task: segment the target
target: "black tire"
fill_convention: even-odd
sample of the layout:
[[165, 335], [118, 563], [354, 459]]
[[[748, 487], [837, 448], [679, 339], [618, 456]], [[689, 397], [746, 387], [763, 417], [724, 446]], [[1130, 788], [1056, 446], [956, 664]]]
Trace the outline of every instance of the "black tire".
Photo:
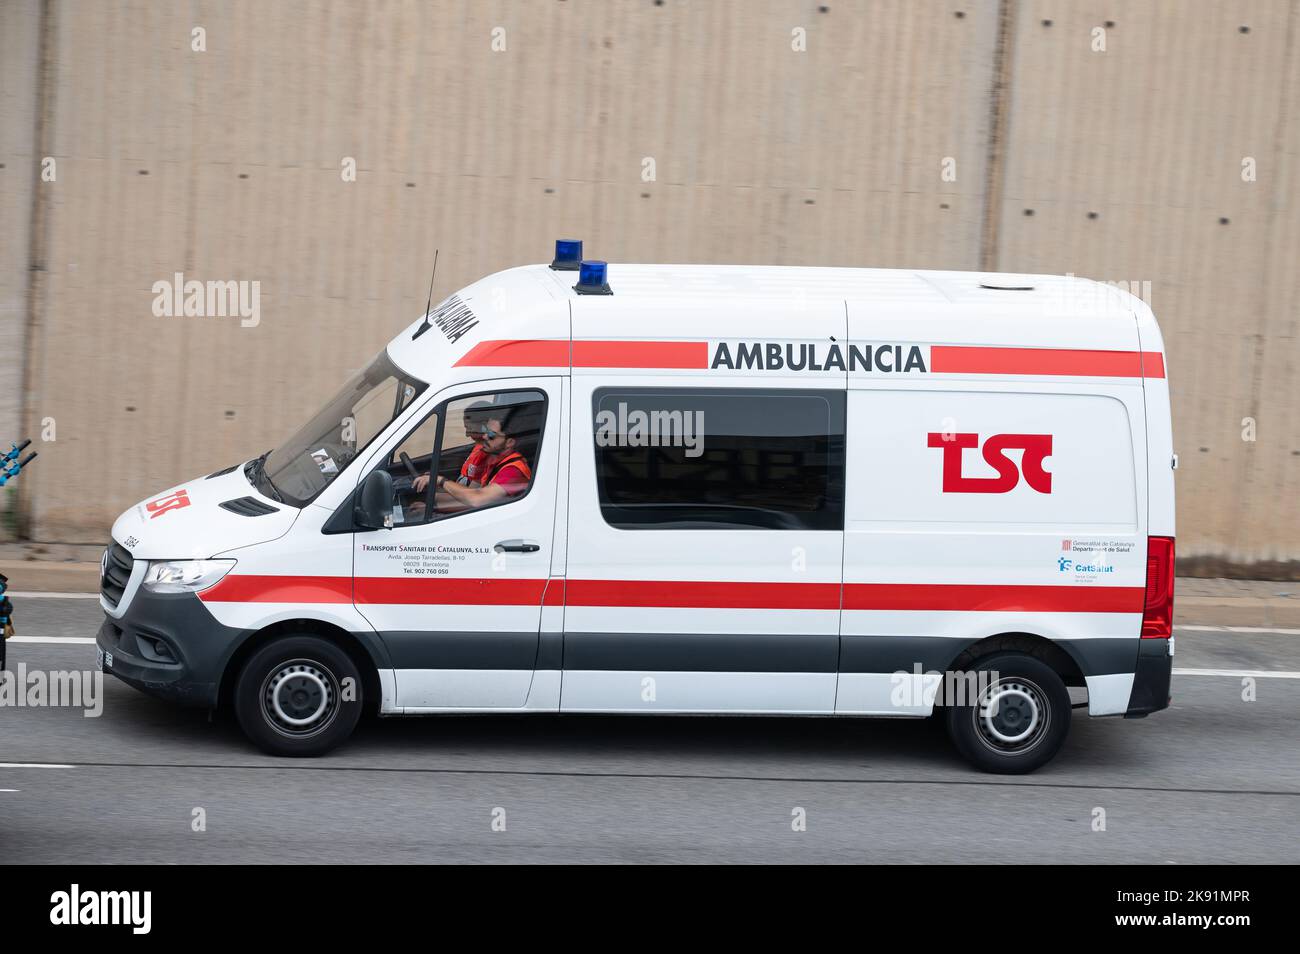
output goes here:
[[[946, 722], [950, 738], [962, 756], [982, 771], [1001, 774], [1024, 774], [1035, 770], [1050, 761], [1060, 749], [1068, 733], [1072, 709], [1069, 693], [1061, 677], [1045, 663], [1023, 653], [1005, 652], [985, 657], [975, 662], [968, 671], [988, 674], [987, 681], [981, 676], [978, 697], [969, 705], [948, 705]], [[995, 699], [998, 705], [985, 706]]]
[[320, 757], [347, 739], [355, 728], [363, 708], [361, 674], [350, 656], [336, 645], [318, 637], [304, 634], [280, 637], [254, 653], [240, 672], [234, 691], [234, 709], [241, 728], [252, 742], [269, 754], [294, 757]]

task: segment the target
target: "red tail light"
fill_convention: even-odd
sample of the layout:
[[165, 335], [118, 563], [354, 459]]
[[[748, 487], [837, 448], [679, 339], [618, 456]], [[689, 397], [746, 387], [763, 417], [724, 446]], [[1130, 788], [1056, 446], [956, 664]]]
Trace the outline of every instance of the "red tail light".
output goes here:
[[1147, 575], [1141, 637], [1146, 638], [1169, 638], [1172, 634], [1172, 622], [1174, 587], [1174, 538], [1151, 536], [1148, 540]]

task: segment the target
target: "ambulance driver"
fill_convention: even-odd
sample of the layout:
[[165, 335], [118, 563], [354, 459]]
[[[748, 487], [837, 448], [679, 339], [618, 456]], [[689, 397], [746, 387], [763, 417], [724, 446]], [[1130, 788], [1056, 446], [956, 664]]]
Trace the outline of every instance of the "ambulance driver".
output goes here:
[[479, 446], [494, 460], [483, 477], [481, 485], [474, 483], [463, 485], [458, 482], [449, 481], [442, 475], [437, 476], [437, 509], [442, 512], [489, 506], [525, 492], [531, 483], [532, 472], [527, 460], [517, 447], [521, 430], [512, 426], [511, 421], [520, 417], [521, 406], [489, 411], [483, 425]]
[[[487, 417], [494, 409], [490, 401], [481, 400], [473, 403], [465, 409], [463, 418], [465, 434], [475, 445], [463, 464], [457, 483], [467, 486], [482, 486], [498, 459], [483, 448], [482, 441], [484, 427]], [[422, 475], [417, 481], [414, 489], [418, 492], [424, 490], [428, 482], [428, 475]]]
[[[465, 435], [474, 445], [462, 465], [457, 482], [462, 485], [482, 486], [496, 462], [497, 458], [482, 447], [483, 432], [487, 416], [494, 410], [494, 405], [485, 399], [473, 403], [466, 408], [463, 415], [463, 423]], [[412, 488], [416, 493], [423, 493], [430, 480], [428, 473], [417, 476], [413, 481]], [[423, 511], [423, 503], [414, 503], [412, 513], [419, 513]]]

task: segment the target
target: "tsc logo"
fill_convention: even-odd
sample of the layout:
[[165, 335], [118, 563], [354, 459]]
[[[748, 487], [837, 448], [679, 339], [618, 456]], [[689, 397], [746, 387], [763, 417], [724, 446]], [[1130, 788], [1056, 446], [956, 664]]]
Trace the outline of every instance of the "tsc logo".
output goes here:
[[[1020, 434], [1001, 434], [990, 436], [983, 444], [982, 452], [985, 462], [998, 472], [996, 477], [966, 477], [962, 475], [962, 454], [965, 449], [979, 447], [979, 435], [972, 433], [928, 433], [928, 447], [943, 449], [942, 493], [1008, 493], [1018, 485], [1021, 475], [1033, 490], [1043, 494], [1050, 494], [1052, 475], [1043, 468], [1043, 460], [1052, 454], [1052, 435]], [[1022, 449], [1024, 453], [1019, 468], [1004, 452], [1009, 449]]]
[[189, 506], [191, 502], [185, 489], [173, 493], [144, 504], [151, 520], [167, 512]]

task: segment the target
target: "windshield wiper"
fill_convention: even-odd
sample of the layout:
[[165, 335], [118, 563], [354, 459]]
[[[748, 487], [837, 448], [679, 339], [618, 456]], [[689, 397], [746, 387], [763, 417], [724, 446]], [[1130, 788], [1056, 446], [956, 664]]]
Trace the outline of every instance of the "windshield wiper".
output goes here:
[[270, 450], [262, 455], [248, 462], [245, 466], [245, 475], [250, 481], [255, 484], [260, 471], [269, 455]]
[[263, 478], [272, 496], [279, 502], [284, 502], [283, 498], [276, 488], [268, 475], [264, 473], [265, 462], [272, 451], [268, 451], [248, 464], [247, 477], [254, 486], [258, 486], [258, 477]]

